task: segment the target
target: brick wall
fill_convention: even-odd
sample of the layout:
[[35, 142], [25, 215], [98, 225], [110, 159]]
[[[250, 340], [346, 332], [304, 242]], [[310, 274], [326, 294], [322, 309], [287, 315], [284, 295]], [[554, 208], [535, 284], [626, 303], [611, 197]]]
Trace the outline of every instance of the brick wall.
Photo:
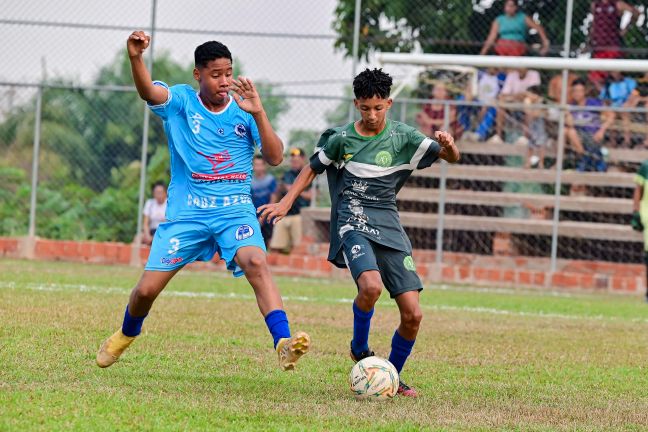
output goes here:
[[[473, 255], [460, 253], [444, 253], [442, 266], [435, 265], [435, 252], [427, 250], [415, 250], [414, 257], [418, 271], [424, 282], [436, 282], [543, 288], [548, 289], [570, 289], [627, 293], [645, 293], [645, 269], [643, 265], [587, 261], [559, 260], [559, 271], [550, 275], [545, 269], [549, 268], [549, 260], [542, 258]], [[34, 249], [34, 259], [110, 264], [130, 264], [133, 251], [133, 245], [121, 243], [36, 239]], [[328, 244], [314, 243], [307, 237], [305, 242], [295, 249], [291, 255], [269, 254], [268, 261], [277, 275], [337, 278], [349, 277], [348, 270], [335, 268], [326, 259]], [[24, 256], [23, 239], [0, 237], [0, 257], [18, 258]], [[225, 270], [224, 264], [217, 255], [211, 263], [192, 263], [191, 268]], [[141, 246], [135, 250], [137, 263], [143, 265], [148, 257], [149, 247]]]

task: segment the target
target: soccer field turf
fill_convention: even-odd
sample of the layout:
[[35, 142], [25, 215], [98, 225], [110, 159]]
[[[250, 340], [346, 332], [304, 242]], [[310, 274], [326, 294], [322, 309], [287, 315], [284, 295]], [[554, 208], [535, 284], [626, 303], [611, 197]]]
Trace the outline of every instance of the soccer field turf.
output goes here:
[[[584, 294], [546, 294], [526, 291], [430, 286], [422, 294], [424, 319], [413, 355], [405, 366], [403, 378], [423, 394], [416, 400], [398, 398], [386, 403], [354, 401], [346, 381], [352, 364], [348, 357], [354, 289], [351, 280], [338, 281], [278, 278], [293, 330], [302, 329], [312, 334], [313, 350], [301, 360], [295, 373], [279, 371], [270, 338], [247, 281], [209, 272], [181, 272], [158, 299], [144, 325], [143, 334], [114, 366], [101, 370], [93, 363], [99, 343], [119, 327], [129, 292], [141, 271], [128, 267], [1, 260], [0, 265], [0, 430], [9, 430], [361, 430], [480, 430], [503, 429], [528, 430], [646, 430], [648, 426], [648, 306], [637, 297]], [[372, 321], [371, 347], [385, 357], [399, 316], [394, 302], [384, 292]]]

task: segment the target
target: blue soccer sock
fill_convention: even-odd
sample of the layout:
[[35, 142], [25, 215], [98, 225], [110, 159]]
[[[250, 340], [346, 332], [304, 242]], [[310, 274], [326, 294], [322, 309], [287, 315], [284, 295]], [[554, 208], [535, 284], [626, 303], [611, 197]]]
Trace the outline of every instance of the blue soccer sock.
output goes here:
[[138, 336], [141, 332], [142, 324], [147, 315], [140, 317], [134, 317], [130, 315], [129, 310], [127, 305], [125, 312], [122, 327], [122, 333], [127, 336], [131, 337]]
[[266, 315], [265, 320], [267, 326], [273, 338], [274, 344], [275, 349], [278, 342], [281, 338], [290, 338], [290, 331], [289, 324], [285, 310], [277, 309], [272, 311]]
[[407, 359], [410, 354], [415, 343], [415, 340], [408, 340], [403, 338], [396, 330], [392, 339], [392, 350], [389, 357], [389, 361], [393, 364], [399, 373], [400, 373]]
[[368, 341], [371, 319], [374, 312], [373, 308], [367, 312], [361, 310], [354, 301], [353, 304], [354, 321], [353, 330], [352, 351], [359, 354], [360, 353], [369, 350]]

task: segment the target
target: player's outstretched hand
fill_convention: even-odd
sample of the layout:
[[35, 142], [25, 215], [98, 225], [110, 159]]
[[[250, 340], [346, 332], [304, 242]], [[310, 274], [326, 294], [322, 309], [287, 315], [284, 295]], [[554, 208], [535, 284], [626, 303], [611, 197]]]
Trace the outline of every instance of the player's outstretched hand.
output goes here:
[[251, 114], [256, 114], [263, 111], [261, 100], [253, 83], [250, 79], [240, 76], [239, 76], [238, 80], [232, 80], [232, 88], [234, 92], [232, 95], [235, 101], [241, 109]]
[[644, 230], [644, 227], [641, 220], [640, 212], [636, 211], [634, 211], [631, 220], [631, 225], [633, 230], [637, 231], [641, 231], [640, 232]]
[[127, 45], [128, 55], [131, 57], [135, 57], [141, 55], [148, 47], [150, 43], [150, 36], [146, 35], [143, 31], [134, 31], [129, 37], [127, 41]]
[[260, 206], [257, 210], [258, 218], [260, 223], [262, 224], [265, 222], [275, 224], [279, 221], [284, 218], [290, 209], [290, 206], [288, 206], [281, 201], [277, 203], [268, 204]]
[[454, 139], [448, 132], [442, 131], [435, 131], [435, 139], [439, 144], [441, 148], [440, 157], [448, 162], [453, 163], [458, 161], [460, 157], [460, 152], [455, 144]]

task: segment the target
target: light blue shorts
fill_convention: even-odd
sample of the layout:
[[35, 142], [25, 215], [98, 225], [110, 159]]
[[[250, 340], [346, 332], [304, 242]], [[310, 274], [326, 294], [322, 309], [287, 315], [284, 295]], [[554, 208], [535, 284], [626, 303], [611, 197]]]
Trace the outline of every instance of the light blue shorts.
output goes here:
[[194, 261], [210, 261], [216, 253], [225, 261], [229, 270], [233, 272], [236, 277], [242, 276], [243, 272], [236, 264], [234, 259], [239, 248], [247, 246], [254, 246], [266, 251], [264, 241], [254, 208], [244, 209], [211, 217], [192, 220], [187, 219], [171, 221], [160, 224], [155, 233], [145, 270], [160, 271], [169, 271], [174, 270]]

